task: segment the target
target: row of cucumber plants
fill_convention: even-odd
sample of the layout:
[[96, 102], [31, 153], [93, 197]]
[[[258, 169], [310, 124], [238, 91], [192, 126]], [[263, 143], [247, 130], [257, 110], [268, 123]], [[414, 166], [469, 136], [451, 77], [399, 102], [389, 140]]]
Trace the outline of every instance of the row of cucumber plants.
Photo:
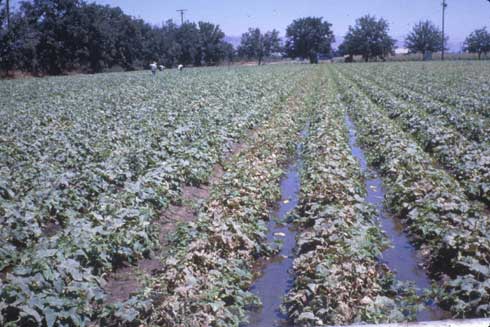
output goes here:
[[458, 179], [464, 187], [466, 192], [471, 198], [490, 203], [490, 148], [484, 144], [474, 141], [470, 141], [452, 128], [420, 107], [407, 101], [401, 100], [381, 86], [375, 85], [368, 80], [358, 77], [354, 79], [351, 74], [350, 79], [360, 87], [366, 95], [380, 107], [387, 112], [389, 117], [396, 120], [400, 126], [415, 137], [424, 150], [430, 153]]
[[317, 77], [310, 75], [308, 80], [281, 106], [276, 109], [266, 123], [256, 130], [244, 148], [225, 165], [225, 172], [222, 180], [212, 191], [209, 199], [199, 212], [198, 220], [178, 230], [171, 254], [165, 261], [163, 270], [154, 279], [150, 296], [154, 304], [148, 319], [149, 324], [169, 326], [237, 326], [246, 319], [246, 305], [258, 305], [259, 299], [248, 291], [253, 281], [253, 266], [259, 258], [273, 254], [274, 246], [267, 244], [267, 222], [271, 205], [280, 197], [279, 181], [284, 172], [282, 168], [293, 154], [305, 116], [304, 107]]
[[418, 63], [381, 65], [370, 67], [366, 67], [371, 73], [386, 77], [387, 79], [396, 78], [400, 81], [401, 85], [411, 84], [411, 81], [416, 81], [419, 90], [428, 94], [433, 98], [465, 111], [475, 113], [483, 116], [490, 117], [490, 114], [486, 108], [490, 105], [490, 84], [487, 77], [490, 70], [490, 65], [486, 62], [462, 62], [460, 63], [450, 62], [444, 63]]
[[[11, 118], [0, 123], [10, 127], [3, 132], [0, 144], [2, 193], [0, 197], [1, 228], [0, 325], [82, 326], [104, 315], [104, 274], [115, 269], [125, 262], [134, 263], [158, 247], [159, 240], [157, 220], [170, 201], [180, 202], [180, 187], [184, 184], [201, 184], [207, 179], [214, 164], [222, 159], [231, 142], [236, 140], [248, 130], [269, 119], [271, 108], [281, 102], [305, 74], [276, 68], [264, 72], [253, 70], [236, 74], [236, 78], [229, 80], [231, 73], [223, 70], [206, 78], [204, 72], [192, 73], [179, 79], [164, 96], [155, 91], [164, 87], [168, 79], [153, 80], [139, 73], [107, 76], [82, 77], [63, 87], [64, 79], [49, 79], [44, 82], [52, 85], [53, 98], [47, 99], [33, 91], [32, 109], [25, 103], [18, 104], [19, 112], [1, 112]], [[104, 96], [104, 87], [114, 84], [111, 77], [122, 82], [118, 90], [110, 90], [112, 94], [121, 93], [119, 99]], [[186, 82], [197, 87], [193, 90], [181, 90], [177, 84]], [[30, 112], [33, 130], [21, 128]], [[73, 89], [77, 81], [88, 94], [76, 94]], [[144, 93], [131, 99], [124, 94], [136, 95], [135, 88]], [[26, 143], [37, 137], [31, 150]], [[17, 134], [6, 134], [17, 126]], [[276, 80], [283, 75], [287, 82]], [[60, 147], [67, 147], [62, 153]]]
[[358, 163], [352, 155], [348, 142], [348, 135], [344, 123], [345, 111], [335, 94], [331, 79], [325, 79], [316, 88], [315, 96], [309, 106], [310, 127], [303, 154], [302, 182], [299, 205], [295, 214], [295, 221], [300, 231], [297, 237], [296, 257], [293, 266], [295, 279], [293, 286], [285, 298], [284, 309], [295, 326], [312, 326], [349, 324], [355, 322], [394, 322], [408, 320], [415, 311], [414, 294], [411, 290], [395, 282], [393, 275], [385, 265], [380, 263], [378, 258], [388, 242], [375, 222], [375, 210], [364, 200], [365, 190], [362, 174]]
[[[461, 106], [454, 106], [434, 99], [431, 92], [431, 88], [421, 84], [418, 80], [396, 78], [395, 76], [380, 74], [375, 74], [357, 66], [349, 72], [357, 76], [361, 75], [370, 81], [391, 92], [398, 97], [415, 105], [425, 110], [433, 119], [438, 120], [448, 126], [452, 126], [468, 139], [473, 141], [489, 143], [490, 137], [486, 131], [490, 129], [490, 119], [477, 113], [473, 113]], [[450, 93], [452, 88], [445, 88], [446, 92]]]
[[[0, 211], [2, 215], [0, 271], [19, 262], [21, 252], [33, 250], [60, 230], [78, 229], [77, 224], [96, 227], [102, 225], [106, 233], [116, 232], [104, 224], [104, 220], [125, 221], [128, 215], [124, 208], [145, 215], [149, 208], [158, 210], [179, 197], [182, 183], [198, 184], [207, 180], [213, 164], [220, 160], [227, 144], [267, 117], [269, 107], [284, 96], [295, 84], [275, 82], [278, 73], [290, 76], [292, 72], [282, 71], [264, 73], [254, 72], [225, 81], [230, 76], [226, 72], [205, 77], [200, 74], [190, 75], [179, 82], [193, 86], [193, 91], [180, 88], [178, 81], [166, 86], [167, 80], [154, 81], [143, 75], [94, 76], [90, 88], [85, 78], [75, 79], [68, 85], [64, 79], [44, 80], [46, 94], [35, 89], [29, 92], [30, 97], [1, 110], [0, 159]], [[108, 87], [112, 96], [125, 91], [129, 94], [110, 97], [105, 96]], [[125, 252], [132, 252], [131, 246], [118, 244]], [[157, 92], [158, 88], [169, 87], [164, 96]], [[116, 91], [111, 89], [114, 85], [113, 79], [121, 81]], [[107, 260], [94, 258], [101, 261], [98, 265], [111, 264]], [[76, 92], [73, 85], [79, 86], [85, 93]], [[26, 83], [32, 87], [39, 82], [33, 81]], [[141, 93], [137, 98], [135, 89]], [[118, 255], [127, 257], [122, 251]]]
[[439, 287], [435, 289], [440, 304], [458, 317], [473, 316], [484, 316], [490, 314], [490, 289], [488, 285], [490, 278], [490, 243], [488, 222], [471, 203], [460, 186], [446, 171], [436, 168], [432, 159], [396, 124], [356, 86], [341, 76], [338, 72], [334, 72], [342, 99], [346, 103], [359, 131], [359, 139], [367, 150], [369, 162], [379, 168], [387, 188], [386, 199], [387, 206], [403, 221], [413, 241], [418, 247], [426, 262], [426, 268], [439, 283]]

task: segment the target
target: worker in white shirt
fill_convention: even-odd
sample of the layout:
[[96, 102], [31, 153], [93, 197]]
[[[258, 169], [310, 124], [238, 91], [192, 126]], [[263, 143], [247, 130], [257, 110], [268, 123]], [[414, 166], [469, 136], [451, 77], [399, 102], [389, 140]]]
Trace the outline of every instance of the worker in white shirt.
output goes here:
[[150, 68], [153, 75], [156, 75], [157, 67], [157, 66], [156, 62], [152, 62], [154, 63], [150, 64]]

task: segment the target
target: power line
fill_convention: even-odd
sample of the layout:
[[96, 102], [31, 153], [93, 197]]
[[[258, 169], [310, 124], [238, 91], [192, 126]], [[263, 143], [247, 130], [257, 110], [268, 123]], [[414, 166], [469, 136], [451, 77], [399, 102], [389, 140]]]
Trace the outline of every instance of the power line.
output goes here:
[[188, 10], [186, 9], [180, 9], [175, 11], [180, 12], [181, 16], [181, 26], [184, 22], [184, 12]]
[[444, 60], [445, 48], [445, 11], [447, 6], [446, 0], [443, 0], [442, 5], [442, 47], [441, 58], [442, 62]]

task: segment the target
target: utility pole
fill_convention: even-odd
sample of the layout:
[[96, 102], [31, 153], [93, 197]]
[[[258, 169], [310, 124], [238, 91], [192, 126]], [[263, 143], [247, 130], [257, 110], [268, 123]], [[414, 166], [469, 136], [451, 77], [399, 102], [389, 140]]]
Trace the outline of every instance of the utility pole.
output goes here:
[[181, 16], [181, 25], [183, 25], [184, 21], [184, 12], [188, 10], [186, 9], [180, 9], [176, 11], [179, 12], [180, 12]]
[[442, 7], [442, 45], [441, 60], [444, 61], [445, 47], [445, 12], [447, 5], [446, 0], [443, 0]]

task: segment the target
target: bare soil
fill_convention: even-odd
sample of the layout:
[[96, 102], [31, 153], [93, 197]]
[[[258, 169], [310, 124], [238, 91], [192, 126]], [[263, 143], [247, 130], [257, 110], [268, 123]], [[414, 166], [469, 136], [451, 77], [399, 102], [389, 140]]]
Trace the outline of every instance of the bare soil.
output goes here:
[[[168, 244], [169, 237], [175, 230], [178, 223], [194, 221], [197, 217], [198, 204], [208, 199], [213, 185], [218, 185], [224, 174], [224, 168], [219, 164], [215, 164], [207, 185], [193, 186], [183, 186], [182, 191], [182, 205], [172, 204], [161, 213], [158, 223], [160, 227], [159, 240], [161, 248], [164, 249]], [[150, 277], [163, 268], [163, 262], [158, 258], [152, 258], [139, 261], [137, 266], [128, 265], [113, 272], [106, 277], [106, 284], [104, 289], [107, 294], [106, 303], [110, 303], [123, 302], [129, 299], [131, 295], [135, 294], [143, 287], [142, 283], [146, 277]], [[245, 143], [234, 143], [227, 155], [227, 160], [240, 151], [245, 147]]]
[[163, 268], [163, 263], [158, 259], [144, 259], [139, 261], [137, 266], [128, 266], [119, 269], [115, 272], [111, 274], [107, 281], [105, 288], [104, 288], [107, 294], [106, 303], [111, 303], [122, 302], [128, 300], [130, 296], [138, 292], [142, 287], [140, 279], [138, 275], [152, 276]]
[[[155, 258], [140, 260], [137, 266], [128, 266], [118, 269], [114, 272], [108, 275], [106, 279], [107, 282], [104, 289], [107, 294], [106, 302], [109, 303], [123, 302], [129, 299], [132, 295], [136, 293], [143, 287], [142, 282], [146, 277], [151, 277], [154, 273], [163, 268], [163, 263], [159, 258]], [[209, 186], [202, 187], [184, 186], [182, 191], [183, 205], [176, 205], [172, 204], [161, 213], [160, 218], [158, 222], [160, 231], [159, 236], [160, 247], [164, 248], [168, 243], [168, 238], [175, 230], [178, 223], [183, 222], [190, 222], [196, 219], [197, 213], [196, 209], [192, 207], [192, 204], [205, 200], [209, 195]]]
[[188, 206], [182, 205], [184, 206], [170, 205], [161, 215], [159, 222], [160, 228], [160, 232], [159, 239], [162, 246], [166, 245], [168, 240], [168, 236], [174, 231], [177, 223], [180, 222], [190, 222], [195, 219], [196, 213], [194, 209]]
[[42, 229], [43, 233], [48, 237], [54, 236], [56, 234], [64, 228], [57, 222], [50, 221], [52, 222], [48, 222]]

